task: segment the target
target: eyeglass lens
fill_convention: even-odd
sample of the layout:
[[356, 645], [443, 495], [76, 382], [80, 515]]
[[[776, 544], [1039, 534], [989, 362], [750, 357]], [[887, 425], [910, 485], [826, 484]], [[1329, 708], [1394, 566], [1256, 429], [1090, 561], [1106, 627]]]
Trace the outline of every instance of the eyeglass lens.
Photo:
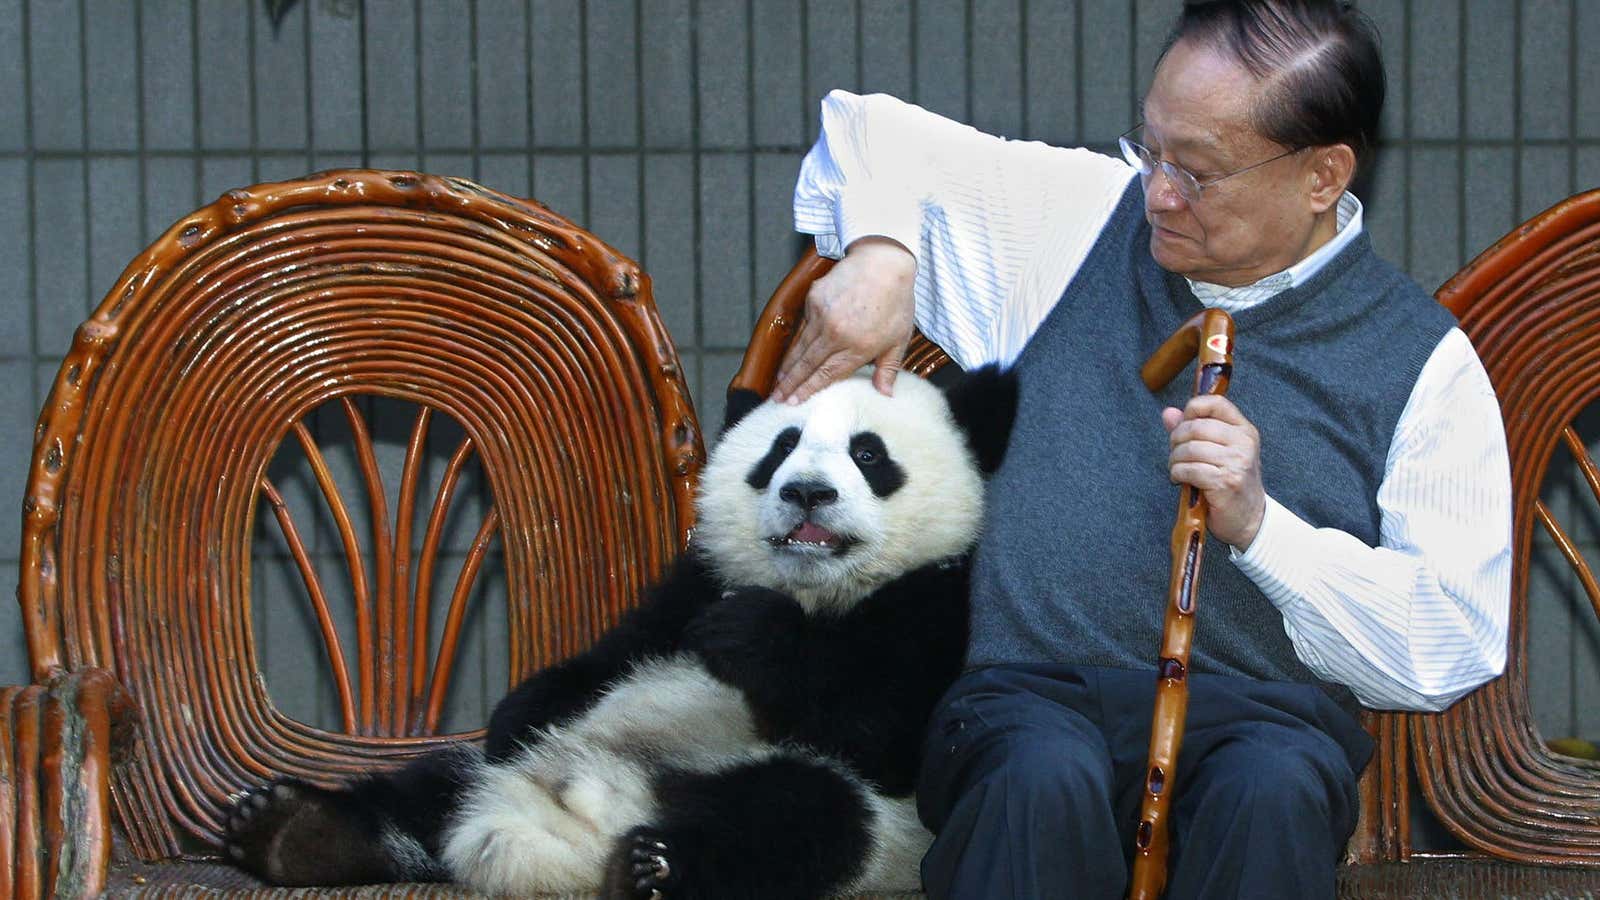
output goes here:
[[1200, 194], [1198, 181], [1190, 173], [1170, 162], [1158, 159], [1147, 147], [1125, 135], [1118, 138], [1120, 147], [1126, 161], [1146, 179], [1152, 177], [1155, 171], [1159, 167], [1168, 180], [1185, 200], [1192, 201]]

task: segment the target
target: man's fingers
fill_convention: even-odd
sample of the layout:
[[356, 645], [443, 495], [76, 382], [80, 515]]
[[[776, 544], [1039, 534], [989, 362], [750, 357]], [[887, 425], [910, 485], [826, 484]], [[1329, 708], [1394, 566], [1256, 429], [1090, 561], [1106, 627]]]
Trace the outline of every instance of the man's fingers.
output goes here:
[[1183, 414], [1185, 418], [1190, 419], [1206, 417], [1213, 418], [1235, 425], [1246, 425], [1248, 421], [1235, 404], [1222, 395], [1207, 394], [1194, 397], [1187, 403]]
[[1243, 441], [1248, 435], [1240, 426], [1228, 424], [1217, 419], [1184, 419], [1169, 432], [1169, 444], [1174, 447], [1187, 442], [1196, 441], [1206, 441], [1219, 444], [1228, 444]]
[[893, 396], [893, 386], [896, 376], [903, 367], [904, 356], [907, 348], [907, 344], [900, 344], [887, 351], [877, 359], [872, 379], [874, 387], [885, 396]]
[[808, 319], [804, 321], [800, 331], [791, 342], [780, 364], [771, 399], [785, 401], [791, 393], [813, 373], [824, 357], [824, 349], [820, 340], [822, 331]]
[[1183, 462], [1174, 464], [1169, 467], [1169, 478], [1174, 483], [1190, 485], [1202, 491], [1210, 491], [1224, 486], [1224, 470], [1220, 467], [1206, 462]]
[[1220, 463], [1225, 460], [1241, 455], [1236, 448], [1227, 443], [1196, 439], [1183, 442], [1171, 448], [1168, 456], [1175, 460], [1202, 460]]
[[815, 393], [839, 378], [841, 373], [848, 373], [863, 364], [865, 360], [853, 360], [843, 353], [836, 353], [822, 363], [792, 392], [785, 398], [785, 402], [792, 404], [802, 403]]
[[771, 399], [792, 403], [801, 402], [826, 384], [850, 374], [857, 367], [872, 360], [878, 364], [873, 380], [878, 389], [888, 395], [903, 358], [905, 343], [910, 334], [913, 309], [912, 287], [916, 260], [906, 248], [888, 239], [868, 237], [855, 241], [833, 270], [815, 281], [806, 292], [802, 324], [779, 364]]

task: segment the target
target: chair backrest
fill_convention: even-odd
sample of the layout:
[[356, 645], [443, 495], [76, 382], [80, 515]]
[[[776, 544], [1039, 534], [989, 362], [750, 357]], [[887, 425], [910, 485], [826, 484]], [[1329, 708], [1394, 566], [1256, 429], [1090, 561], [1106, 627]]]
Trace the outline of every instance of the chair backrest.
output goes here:
[[[492, 542], [503, 556], [509, 668], [513, 676], [580, 650], [625, 609], [686, 541], [703, 445], [677, 356], [653, 305], [648, 278], [620, 253], [545, 208], [461, 181], [411, 173], [347, 170], [233, 191], [179, 222], [132, 263], [76, 337], [41, 416], [27, 491], [20, 596], [35, 679], [90, 666], [110, 669], [138, 705], [140, 741], [116, 766], [114, 802], [134, 850], [145, 859], [177, 855], [189, 836], [214, 840], [229, 792], [278, 772], [326, 781], [433, 745], [473, 580]], [[263, 527], [279, 526], [304, 580], [330, 675], [338, 688], [341, 729], [314, 728], [275, 709], [259, 671], [251, 602], [251, 551], [259, 513]], [[336, 523], [330, 543], [345, 547], [357, 635], [351, 660], [293, 511], [266, 475], [278, 446], [292, 435], [309, 461]], [[453, 486], [472, 457], [491, 493], [449, 601], [428, 595]], [[362, 411], [368, 394], [418, 407], [395, 496], [386, 485]], [[325, 404], [348, 421], [366, 514], [353, 515], [303, 418]], [[419, 504], [420, 448], [433, 420], [452, 418], [462, 434], [430, 508]]]
[[[1554, 753], [1539, 735], [1529, 695], [1529, 597], [1535, 533], [1546, 530], [1576, 576], [1596, 614], [1600, 616], [1600, 585], [1557, 516], [1539, 497], [1552, 463], [1569, 453], [1599, 503], [1600, 473], [1573, 426], [1580, 413], [1600, 398], [1600, 193], [1599, 189], [1570, 198], [1516, 228], [1440, 288], [1437, 299], [1456, 314], [1483, 361], [1503, 410], [1512, 473], [1514, 560], [1509, 652], [1506, 673], [1439, 715], [1384, 716], [1397, 762], [1391, 774], [1404, 784], [1406, 749], [1432, 813], [1468, 846], [1492, 855], [1525, 862], [1600, 865], [1600, 763]], [[1385, 855], [1392, 858], [1410, 853], [1410, 841], [1398, 820]], [[1594, 696], [1579, 685], [1579, 697]]]

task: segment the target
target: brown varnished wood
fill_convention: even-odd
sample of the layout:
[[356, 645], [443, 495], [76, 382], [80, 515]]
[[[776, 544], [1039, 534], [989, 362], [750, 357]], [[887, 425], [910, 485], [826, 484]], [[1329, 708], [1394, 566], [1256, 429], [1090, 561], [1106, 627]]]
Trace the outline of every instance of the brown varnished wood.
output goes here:
[[34, 900], [45, 895], [46, 886], [41, 864], [44, 860], [44, 814], [41, 808], [41, 714], [45, 687], [32, 684], [13, 693], [9, 699], [10, 738], [8, 742], [13, 758], [11, 796], [6, 799], [12, 810], [10, 817], [14, 823], [13, 856], [5, 862], [11, 870], [9, 879], [11, 894], [17, 900]]
[[445, 631], [429, 681], [430, 687], [423, 728], [424, 733], [430, 733], [437, 729], [443, 710], [446, 689], [454, 668], [454, 663], [461, 639], [461, 633], [473, 582], [484, 561], [489, 545], [501, 528], [498, 511], [491, 508], [475, 536], [456, 583], [446, 617]]
[[[1134, 845], [1134, 861], [1128, 896], [1134, 900], [1155, 900], [1163, 894], [1167, 880], [1170, 812], [1177, 792], [1176, 776], [1183, 739], [1188, 695], [1188, 672], [1206, 538], [1208, 505], [1202, 493], [1190, 485], [1179, 489], [1178, 507], [1170, 540], [1169, 591], [1157, 664], [1157, 678], [1145, 781]], [[1231, 317], [1221, 309], [1206, 309], [1191, 318], [1156, 349], [1141, 368], [1141, 377], [1148, 390], [1160, 391], [1192, 363], [1195, 368], [1193, 395], [1225, 395], [1232, 375], [1234, 327]]]
[[55, 678], [47, 685], [0, 689], [0, 898], [96, 897], [105, 887], [112, 846], [112, 821], [110, 786], [114, 744], [121, 743], [124, 756], [136, 747], [129, 726], [134, 713], [115, 681], [105, 671], [91, 668]]
[[1573, 570], [1583, 588], [1595, 614], [1600, 618], [1600, 583], [1584, 558], [1579, 548], [1543, 502], [1535, 502], [1535, 514], [1537, 519], [1554, 541], [1558, 549]]
[[[274, 773], [290, 773], [324, 782], [417, 753], [448, 737], [434, 734], [466, 597], [490, 539], [504, 553], [510, 670], [514, 677], [587, 646], [683, 545], [692, 522], [691, 492], [704, 452], [679, 361], [654, 308], [648, 277], [614, 249], [543, 207], [462, 181], [403, 172], [345, 170], [234, 191], [182, 220], [133, 261], [77, 335], [41, 415], [26, 497], [20, 596], [34, 678], [41, 683], [94, 667], [108, 668], [144, 712], [133, 725], [142, 751], [116, 767], [103, 808], [114, 806], [132, 851], [147, 859], [179, 856], [192, 843], [215, 840], [229, 794]], [[262, 476], [286, 436], [318, 456], [303, 416], [330, 402], [348, 411], [361, 480], [351, 496], [331, 484], [324, 501], [337, 517], [352, 502], [371, 511], [374, 565], [365, 570], [352, 525], [339, 528], [359, 581], [357, 660], [349, 674], [325, 634], [347, 727], [332, 732], [289, 719], [274, 707], [258, 672], [250, 609], [250, 540], [257, 514], [296, 516]], [[441, 540], [432, 532], [413, 556], [408, 525], [396, 524], [356, 399], [363, 394], [403, 400], [459, 423], [494, 497], [448, 615], [458, 631], [437, 649], [428, 640], [429, 600], [407, 588], [410, 571], [432, 575]], [[10, 840], [69, 840], [22, 807]], [[407, 523], [417, 492], [414, 428], [397, 504]], [[17, 876], [42, 883], [47, 874], [23, 868]], [[330, 629], [333, 617], [318, 609], [319, 628]]]
[[[1551, 752], [1538, 733], [1528, 691], [1528, 594], [1533, 535], [1542, 517], [1537, 495], [1558, 447], [1573, 443], [1567, 431], [1581, 410], [1600, 398], [1600, 190], [1567, 199], [1518, 227], [1440, 288], [1437, 297], [1454, 312], [1479, 353], [1502, 406], [1512, 473], [1513, 511], [1512, 604], [1507, 672], [1442, 713], [1404, 715], [1421, 793], [1437, 817], [1470, 847], [1484, 854], [1525, 863], [1600, 866], [1600, 764]], [[1593, 470], [1580, 443], [1574, 454], [1587, 478]]]
[[0, 897], [12, 897], [16, 895], [16, 879], [17, 875], [16, 852], [19, 839], [19, 800], [17, 792], [20, 764], [12, 758], [17, 742], [14, 702], [24, 687], [0, 687]]
[[[418, 622], [430, 622], [433, 574], [449, 508], [463, 469], [473, 452], [471, 437], [463, 439], [451, 457], [438, 487], [434, 505], [425, 530], [413, 603], [413, 619]], [[409, 706], [413, 709], [413, 731], [423, 730], [424, 692], [434, 668], [424, 665], [428, 657], [427, 631], [419, 628], [413, 635], [413, 671]], [[453, 642], [446, 640], [441, 645], [441, 652]]]
[[329, 662], [331, 676], [339, 698], [342, 725], [345, 731], [354, 733], [357, 729], [355, 700], [346, 660], [319, 575], [281, 494], [268, 478], [262, 477], [259, 490], [271, 506], [284, 538], [308, 591], [308, 595]]

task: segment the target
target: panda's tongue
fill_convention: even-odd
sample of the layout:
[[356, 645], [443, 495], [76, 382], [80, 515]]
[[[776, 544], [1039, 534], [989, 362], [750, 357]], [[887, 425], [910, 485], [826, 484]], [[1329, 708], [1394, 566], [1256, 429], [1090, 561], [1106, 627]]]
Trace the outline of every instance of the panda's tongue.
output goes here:
[[820, 544], [831, 544], [837, 540], [837, 535], [811, 522], [807, 521], [802, 523], [788, 534], [789, 541]]

